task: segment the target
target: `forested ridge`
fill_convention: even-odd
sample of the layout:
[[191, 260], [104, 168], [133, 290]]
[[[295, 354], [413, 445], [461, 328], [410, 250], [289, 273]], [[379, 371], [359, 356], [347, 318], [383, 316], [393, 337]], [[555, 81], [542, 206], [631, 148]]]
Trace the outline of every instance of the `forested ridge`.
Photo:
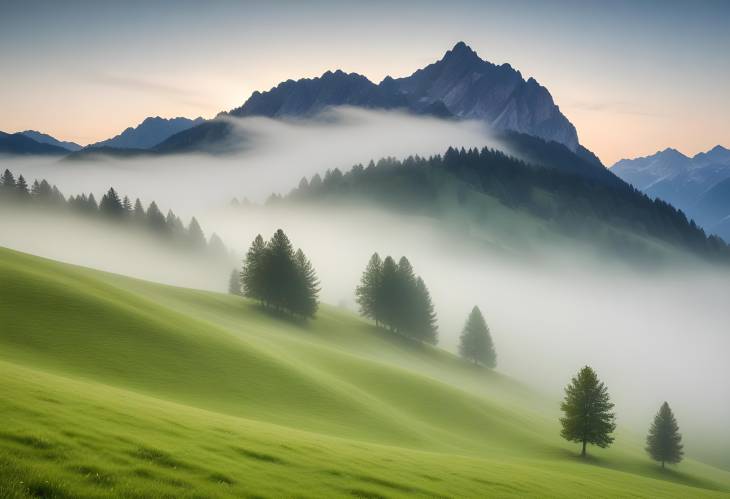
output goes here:
[[[403, 160], [384, 158], [365, 166], [357, 164], [344, 174], [339, 169], [329, 170], [322, 179], [318, 174], [310, 179], [303, 178], [298, 187], [285, 197], [272, 196], [268, 202], [311, 200], [366, 199], [408, 212], [437, 216], [441, 214], [444, 196], [451, 196], [450, 205], [467, 207], [469, 196], [480, 193], [494, 197], [507, 207], [527, 212], [533, 216], [551, 223], [558, 231], [573, 236], [586, 236], [594, 240], [607, 237], [600, 230], [599, 222], [643, 236], [651, 237], [692, 252], [704, 258], [730, 262], [730, 250], [725, 242], [717, 236], [709, 236], [680, 210], [659, 199], [652, 199], [631, 186], [619, 180], [609, 183], [525, 162], [493, 149], [461, 149], [449, 148], [445, 154], [427, 157], [411, 156]], [[616, 235], [609, 243], [616, 247], [634, 244]]]

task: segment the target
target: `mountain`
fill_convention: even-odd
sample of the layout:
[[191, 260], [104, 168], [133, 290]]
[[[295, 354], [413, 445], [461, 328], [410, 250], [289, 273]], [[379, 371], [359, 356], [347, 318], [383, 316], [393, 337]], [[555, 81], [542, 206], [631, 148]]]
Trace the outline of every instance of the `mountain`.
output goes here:
[[[499, 66], [483, 60], [463, 42], [459, 42], [438, 61], [404, 78], [385, 77], [378, 85], [358, 73], [346, 73], [340, 70], [326, 72], [320, 77], [286, 81], [265, 92], [257, 91], [241, 106], [219, 116], [219, 121], [226, 116], [242, 117], [253, 116], [264, 116], [273, 118], [313, 116], [327, 107], [346, 105], [374, 109], [401, 109], [418, 114], [481, 120], [498, 130], [510, 130], [557, 142], [599, 164], [598, 159], [579, 145], [576, 129], [560, 111], [547, 89], [532, 78], [525, 80], [519, 72], [507, 64]], [[169, 145], [164, 142], [159, 146], [166, 152], [177, 152], [172, 142], [184, 145], [186, 150], [204, 149], [216, 145], [209, 139], [224, 140], [221, 136], [194, 128], [176, 135]], [[208, 122], [198, 127], [212, 127]]]
[[53, 145], [39, 142], [21, 133], [8, 134], [0, 131], [0, 154], [19, 155], [64, 155], [69, 152], [67, 149]]
[[558, 142], [575, 151], [578, 146], [577, 131], [555, 104], [549, 92], [532, 77], [525, 81], [520, 72], [505, 64], [498, 66], [480, 58], [475, 51], [460, 41], [437, 62], [417, 71], [408, 77], [396, 79], [386, 84], [408, 95], [411, 101], [411, 106], [416, 108], [441, 101], [453, 115], [462, 118], [486, 121], [495, 129], [511, 130]]
[[623, 159], [612, 166], [610, 170], [622, 179], [651, 196], [663, 199], [681, 209], [707, 230], [730, 241], [730, 227], [726, 220], [730, 215], [730, 196], [728, 196], [728, 179], [730, 179], [730, 150], [718, 145], [711, 150], [689, 157], [674, 149], [669, 148], [649, 156], [632, 159]]
[[25, 130], [22, 134], [40, 143], [49, 144], [54, 146], [61, 147], [69, 151], [77, 151], [83, 148], [82, 146], [74, 142], [66, 141], [61, 141], [53, 137], [53, 136], [32, 130]]
[[136, 127], [129, 127], [120, 134], [112, 138], [89, 145], [88, 148], [110, 147], [116, 149], [150, 149], [175, 134], [206, 122], [202, 117], [191, 119], [180, 117], [167, 119], [158, 117], [148, 117]]

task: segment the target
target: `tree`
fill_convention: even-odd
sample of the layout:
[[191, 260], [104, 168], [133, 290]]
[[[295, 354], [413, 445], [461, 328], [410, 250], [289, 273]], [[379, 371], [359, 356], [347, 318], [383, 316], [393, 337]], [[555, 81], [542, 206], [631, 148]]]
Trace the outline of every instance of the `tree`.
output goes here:
[[412, 313], [413, 321], [410, 325], [417, 338], [427, 343], [434, 345], [438, 343], [438, 331], [436, 315], [430, 294], [422, 278], [418, 276], [415, 281], [414, 296], [414, 310]]
[[221, 238], [215, 233], [213, 233], [210, 238], [208, 244], [208, 250], [213, 256], [221, 258], [228, 256], [226, 248]]
[[25, 200], [29, 198], [30, 194], [28, 186], [26, 181], [22, 174], [18, 178], [16, 184], [16, 191], [19, 198]]
[[233, 269], [229, 279], [229, 293], [235, 295], [240, 296], [242, 295], [241, 284], [241, 280], [240, 273], [237, 269]]
[[112, 186], [105, 195], [104, 194], [99, 204], [99, 208], [102, 213], [114, 218], [118, 218], [123, 216], [125, 212], [123, 204], [114, 188]]
[[294, 261], [294, 251], [290, 241], [282, 229], [278, 229], [268, 243], [263, 261], [264, 281], [263, 293], [265, 301], [272, 305], [278, 310], [290, 307], [295, 293], [290, 284], [296, 280], [297, 273]]
[[375, 299], [378, 301], [378, 307], [381, 313], [382, 322], [390, 329], [397, 332], [398, 312], [398, 297], [397, 293], [398, 283], [398, 269], [393, 257], [387, 256], [383, 261], [381, 277], [381, 286]]
[[144, 223], [146, 219], [146, 214], [143, 206], [139, 198], [137, 198], [134, 207], [132, 216], [134, 221], [140, 225]]
[[3, 192], [9, 193], [13, 192], [16, 186], [15, 178], [12, 173], [7, 168], [1, 176], [0, 181], [2, 188]]
[[565, 415], [560, 421], [562, 426], [561, 436], [567, 440], [582, 443], [581, 455], [586, 456], [586, 444], [593, 444], [603, 448], [608, 447], [614, 440], [612, 434], [615, 429], [615, 414], [610, 411], [615, 405], [611, 403], [607, 389], [603, 382], [600, 382], [594, 370], [586, 365], [572, 378], [571, 382], [565, 389], [565, 398], [561, 405], [561, 409]]
[[133, 210], [132, 204], [127, 196], [124, 196], [123, 201], [122, 199], [123, 214], [125, 217], [131, 214]]
[[147, 210], [147, 222], [149, 227], [154, 231], [158, 233], [163, 234], [167, 233], [168, 228], [166, 224], [166, 220], [165, 217], [159, 209], [156, 203], [152, 201], [149, 206]]
[[379, 306], [378, 294], [381, 292], [383, 262], [376, 251], [371, 257], [365, 270], [362, 275], [360, 284], [356, 289], [356, 301], [359, 305], [361, 314], [364, 316], [374, 320], [377, 327], [380, 324], [382, 312]]
[[662, 468], [665, 468], [665, 463], [675, 464], [681, 462], [684, 453], [681, 434], [678, 432], [679, 428], [672, 411], [667, 402], [664, 402], [661, 406], [652, 423], [647, 438], [647, 445], [646, 450], [651, 457], [656, 461], [661, 462]]
[[318, 307], [319, 282], [311, 262], [306, 256], [300, 248], [295, 252], [295, 264], [297, 272], [297, 277], [293, 308], [294, 312], [304, 317], [314, 317]]
[[496, 354], [490, 332], [485, 320], [479, 308], [474, 306], [468, 317], [460, 337], [459, 352], [462, 357], [477, 364], [481, 364], [487, 367], [492, 368], [496, 367]]
[[201, 250], [206, 248], [206, 239], [204, 234], [198, 222], [193, 216], [187, 230], [188, 239], [190, 246], [197, 250]]
[[263, 287], [264, 283], [263, 266], [263, 261], [266, 249], [266, 244], [261, 235], [259, 233], [252, 243], [244, 259], [241, 274], [241, 283], [244, 296], [264, 302], [264, 294]]

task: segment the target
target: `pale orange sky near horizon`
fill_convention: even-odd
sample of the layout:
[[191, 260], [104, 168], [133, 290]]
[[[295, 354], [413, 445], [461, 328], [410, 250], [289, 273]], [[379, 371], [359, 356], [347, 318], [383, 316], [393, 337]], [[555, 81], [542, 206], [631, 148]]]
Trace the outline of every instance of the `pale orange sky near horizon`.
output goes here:
[[[318, 76], [330, 68], [361, 73], [377, 83], [386, 75], [404, 76], [438, 59], [462, 38], [483, 58], [498, 64], [507, 63], [546, 86], [563, 112], [576, 127], [581, 142], [609, 165], [622, 158], [647, 155], [671, 146], [690, 156], [719, 144], [730, 147], [730, 100], [725, 89], [730, 78], [730, 37], [724, 29], [730, 9], [717, 2], [707, 2], [704, 11], [679, 2], [665, 2], [665, 9], [652, 9], [651, 3], [618, 3], [611, 10], [590, 2], [568, 2], [527, 2], [531, 9], [517, 9], [509, 3], [456, 2], [445, 22], [439, 4], [427, 2], [418, 10], [403, 6], [315, 3], [308, 10], [297, 11], [300, 4], [249, 5], [233, 2], [214, 2], [203, 11], [197, 2], [146, 2], [122, 6], [70, 1], [62, 10], [53, 2], [0, 3], [0, 44], [11, 49], [0, 53], [1, 66], [14, 68], [0, 80], [0, 131], [11, 132], [33, 129], [84, 145], [113, 136], [151, 116], [211, 117], [242, 104], [254, 90], [267, 90], [285, 79]], [[424, 33], [423, 26], [439, 26], [433, 33]], [[379, 15], [388, 10], [390, 18]]]

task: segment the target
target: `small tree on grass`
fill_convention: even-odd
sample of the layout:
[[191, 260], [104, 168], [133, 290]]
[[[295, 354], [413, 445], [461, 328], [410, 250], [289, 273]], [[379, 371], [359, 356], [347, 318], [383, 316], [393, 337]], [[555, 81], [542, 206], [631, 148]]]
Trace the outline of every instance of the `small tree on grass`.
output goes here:
[[360, 284], [356, 289], [356, 300], [360, 308], [360, 313], [364, 316], [374, 320], [378, 327], [380, 324], [382, 313], [379, 306], [380, 305], [377, 296], [380, 291], [380, 286], [382, 278], [382, 271], [383, 263], [378, 253], [374, 253], [371, 258], [361, 278]]
[[682, 438], [678, 431], [679, 429], [678, 425], [672, 411], [667, 402], [664, 402], [657, 413], [651, 426], [647, 438], [647, 445], [646, 450], [655, 461], [661, 462], [662, 468], [664, 468], [666, 463], [675, 464], [680, 462], [683, 457], [683, 446], [681, 442]]
[[608, 447], [614, 440], [612, 434], [616, 427], [614, 413], [610, 411], [615, 405], [611, 403], [607, 389], [603, 382], [600, 382], [594, 370], [586, 365], [572, 378], [571, 382], [565, 389], [565, 398], [561, 405], [561, 409], [565, 415], [560, 421], [562, 426], [561, 436], [567, 440], [582, 443], [581, 455], [585, 457], [587, 444], [593, 444], [603, 448]]
[[496, 367], [496, 354], [489, 329], [479, 308], [475, 305], [468, 317], [460, 337], [459, 352], [462, 357], [475, 363], [481, 364], [487, 367], [492, 368]]

